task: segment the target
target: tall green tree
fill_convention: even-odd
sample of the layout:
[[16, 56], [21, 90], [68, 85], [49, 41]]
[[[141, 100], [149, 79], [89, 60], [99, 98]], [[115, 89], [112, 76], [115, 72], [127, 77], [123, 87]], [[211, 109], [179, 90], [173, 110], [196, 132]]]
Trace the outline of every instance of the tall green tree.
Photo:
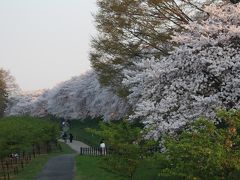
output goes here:
[[122, 74], [122, 70], [131, 66], [134, 60], [151, 57], [158, 57], [168, 55], [169, 50], [173, 47], [169, 40], [171, 35], [174, 30], [181, 30], [184, 24], [195, 19], [195, 14], [204, 11], [200, 8], [205, 4], [215, 0], [205, 0], [201, 1], [195, 0], [144, 0], [98, 0], [97, 3], [99, 10], [95, 17], [98, 34], [92, 41], [92, 50], [90, 54], [91, 63], [94, 69], [98, 72], [100, 81], [102, 85], [112, 86], [120, 95], [124, 96], [125, 92], [123, 88], [121, 88]]

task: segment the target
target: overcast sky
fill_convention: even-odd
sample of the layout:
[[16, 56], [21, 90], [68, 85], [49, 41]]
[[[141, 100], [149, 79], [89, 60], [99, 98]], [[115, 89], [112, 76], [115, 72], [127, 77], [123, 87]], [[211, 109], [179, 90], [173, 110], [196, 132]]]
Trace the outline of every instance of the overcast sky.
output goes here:
[[24, 90], [33, 90], [45, 88], [52, 88], [55, 84], [81, 74], [90, 69], [90, 64], [88, 58], [88, 53], [90, 49], [90, 39], [96, 32], [94, 25], [94, 20], [92, 13], [96, 12], [96, 0], [0, 0], [0, 66], [6, 70], [10, 70], [11, 74], [15, 77], [20, 87]]

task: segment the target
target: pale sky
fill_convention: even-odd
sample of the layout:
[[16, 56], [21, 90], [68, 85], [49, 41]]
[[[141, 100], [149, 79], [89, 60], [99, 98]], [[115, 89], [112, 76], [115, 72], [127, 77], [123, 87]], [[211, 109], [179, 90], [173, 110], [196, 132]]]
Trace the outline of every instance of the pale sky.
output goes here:
[[96, 33], [92, 13], [96, 12], [96, 0], [0, 0], [0, 67], [10, 71], [12, 75], [16, 78], [18, 85], [24, 90], [33, 90], [45, 88], [51, 88], [58, 83], [69, 79], [73, 76], [79, 75], [90, 69], [89, 55], [91, 37]]

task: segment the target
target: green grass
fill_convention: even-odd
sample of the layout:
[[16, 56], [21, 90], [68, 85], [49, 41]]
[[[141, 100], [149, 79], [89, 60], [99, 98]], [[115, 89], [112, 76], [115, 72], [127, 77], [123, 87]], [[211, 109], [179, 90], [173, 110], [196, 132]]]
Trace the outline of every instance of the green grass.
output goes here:
[[[86, 156], [77, 156], [75, 157], [76, 165], [76, 171], [75, 175], [74, 180], [129, 180], [130, 178], [113, 173], [101, 167], [100, 158], [102, 157]], [[160, 167], [159, 162], [155, 161], [151, 159], [152, 160], [146, 160], [142, 161], [134, 174], [133, 179], [134, 180], [179, 180], [179, 178], [173, 177], [158, 176]]]
[[151, 159], [146, 159], [141, 162], [137, 168], [135, 173], [134, 174], [133, 179], [136, 180], [182, 180], [178, 177], [168, 176], [159, 176], [160, 169], [162, 166], [161, 162], [160, 161], [153, 158], [149, 158]]
[[106, 169], [101, 168], [101, 166], [99, 163], [99, 159], [102, 157], [84, 156], [76, 156], [75, 161], [76, 159], [76, 166], [77, 170], [75, 175], [74, 180], [127, 180], [127, 178], [122, 176], [117, 175], [105, 170]]
[[[75, 160], [76, 162], [76, 172], [74, 180], [125, 180], [129, 179], [129, 178], [115, 174], [102, 168], [100, 163], [99, 160], [102, 157], [84, 156], [76, 156]], [[93, 135], [85, 130], [85, 128], [88, 128], [99, 129], [99, 123], [100, 119], [87, 119], [84, 121], [77, 120], [71, 121], [72, 125], [70, 131], [75, 136], [77, 136], [78, 140], [79, 140], [89, 145], [94, 146], [98, 146], [100, 139], [101, 138], [94, 135]], [[139, 167], [137, 168], [135, 173], [133, 177], [134, 180], [158, 180], [156, 179], [170, 180], [174, 178], [165, 177], [162, 177], [158, 176], [159, 172], [159, 162], [157, 162], [152, 159], [150, 160], [145, 160], [139, 164]], [[141, 127], [141, 124], [136, 124], [137, 127]], [[117, 121], [113, 123], [120, 123]]]
[[98, 125], [101, 120], [99, 119], [87, 119], [83, 121], [77, 120], [75, 120], [71, 121], [71, 125], [70, 132], [73, 134], [74, 138], [75, 139], [83, 142], [91, 146], [98, 146], [101, 138], [91, 133], [86, 131], [86, 128], [90, 128], [97, 129], [99, 128], [99, 125]]
[[156, 161], [148, 160], [144, 160], [146, 161], [142, 161], [136, 170], [136, 172], [134, 174], [133, 179], [138, 180], [155, 180], [160, 178], [158, 176], [159, 170], [158, 168], [159, 168], [155, 162]]
[[58, 151], [50, 153], [51, 154], [45, 154], [37, 156], [36, 157], [36, 158], [32, 160], [29, 164], [25, 165], [24, 169], [20, 170], [18, 175], [11, 179], [16, 180], [34, 180], [35, 178], [42, 169], [49, 159], [50, 158], [58, 155], [65, 154], [69, 154], [74, 153], [76, 152], [69, 148], [69, 146], [61, 142], [62, 152], [58, 152]]

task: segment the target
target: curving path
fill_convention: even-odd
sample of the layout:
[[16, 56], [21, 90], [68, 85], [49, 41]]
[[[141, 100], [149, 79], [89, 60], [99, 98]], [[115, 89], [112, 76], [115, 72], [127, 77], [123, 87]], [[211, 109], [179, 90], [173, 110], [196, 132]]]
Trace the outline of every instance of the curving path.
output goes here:
[[[83, 148], [90, 147], [88, 145], [84, 144], [84, 143], [79, 141], [73, 140], [71, 144], [68, 140], [67, 143], [65, 144], [67, 144], [74, 150], [79, 153], [80, 152], [80, 148], [83, 147]], [[59, 141], [64, 142], [63, 140], [59, 140]]]
[[[74, 156], [78, 154], [65, 154], [67, 155], [62, 155], [55, 157], [51, 158], [47, 163], [43, 169], [36, 178], [36, 180], [72, 180], [74, 175], [75, 162], [74, 161]], [[80, 147], [89, 147], [89, 146], [79, 141], [72, 140], [74, 141], [71, 143], [68, 141], [67, 143], [71, 148], [77, 152], [80, 152]], [[64, 141], [60, 140], [58, 140], [62, 142]]]

